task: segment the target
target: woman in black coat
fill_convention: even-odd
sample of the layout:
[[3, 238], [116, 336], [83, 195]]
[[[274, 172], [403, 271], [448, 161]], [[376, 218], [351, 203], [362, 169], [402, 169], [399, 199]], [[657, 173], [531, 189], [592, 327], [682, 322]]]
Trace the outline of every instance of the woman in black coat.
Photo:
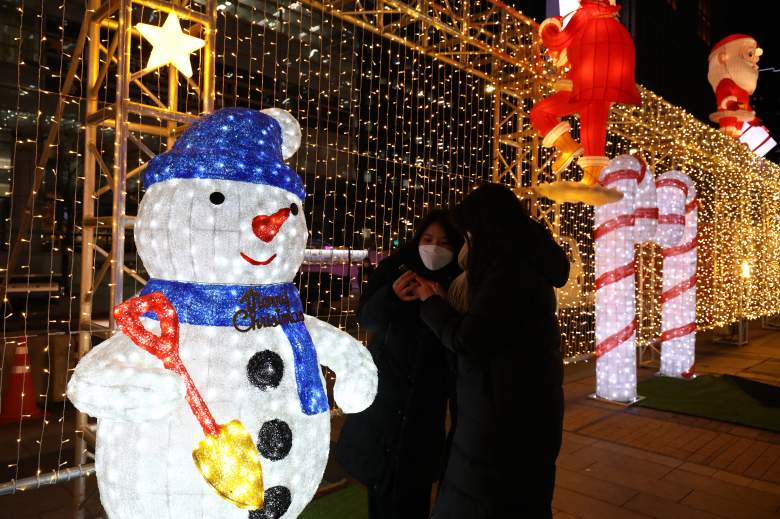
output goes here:
[[420, 304], [416, 294], [418, 275], [446, 287], [460, 271], [455, 258], [463, 240], [452, 224], [446, 211], [434, 210], [419, 224], [414, 240], [380, 263], [369, 280], [360, 302], [358, 318], [369, 334], [369, 350], [378, 369], [378, 392], [372, 405], [361, 413], [347, 417], [336, 450], [336, 459], [350, 475], [368, 487], [370, 519], [425, 519], [429, 518], [432, 483], [441, 476], [445, 441], [444, 421], [449, 384], [453, 384], [443, 346], [419, 318]]
[[563, 411], [562, 364], [554, 287], [562, 287], [568, 279], [569, 265], [565, 253], [542, 225], [532, 220], [511, 190], [498, 184], [486, 184], [472, 192], [455, 210], [454, 222], [466, 237], [467, 257], [465, 262], [468, 284], [467, 310], [465, 314], [457, 313], [448, 303], [445, 292], [433, 283], [422, 282], [418, 291], [422, 319], [448, 349], [457, 354], [457, 422], [446, 470], [433, 515], [434, 519], [469, 519], [552, 518], [551, 507], [555, 478], [555, 463], [561, 444]]

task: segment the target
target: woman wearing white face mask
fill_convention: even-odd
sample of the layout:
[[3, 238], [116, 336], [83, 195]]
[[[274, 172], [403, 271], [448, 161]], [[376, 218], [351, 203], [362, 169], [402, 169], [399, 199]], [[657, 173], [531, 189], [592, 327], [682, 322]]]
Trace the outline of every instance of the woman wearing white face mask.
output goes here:
[[369, 519], [425, 519], [429, 518], [432, 484], [442, 474], [445, 444], [444, 426], [446, 403], [454, 384], [444, 348], [419, 317], [419, 301], [416, 293], [421, 279], [433, 281], [445, 289], [460, 272], [456, 256], [463, 242], [444, 210], [433, 210], [422, 220], [412, 241], [380, 263], [366, 286], [358, 312], [359, 321], [370, 334], [369, 348], [379, 372], [378, 392], [373, 404], [366, 411], [347, 417], [336, 451], [336, 459], [350, 475], [369, 488]]

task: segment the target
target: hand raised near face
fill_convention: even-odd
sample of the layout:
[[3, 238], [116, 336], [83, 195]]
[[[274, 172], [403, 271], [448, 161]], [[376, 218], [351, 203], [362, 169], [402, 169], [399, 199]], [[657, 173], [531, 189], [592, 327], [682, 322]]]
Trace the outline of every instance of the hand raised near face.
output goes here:
[[434, 295], [437, 295], [445, 299], [447, 298], [447, 293], [439, 283], [417, 276], [418, 288], [417, 286], [416, 293], [418, 298], [423, 301]]
[[393, 291], [399, 299], [406, 302], [418, 299], [417, 292], [417, 288], [419, 285], [415, 273], [410, 271], [406, 271], [393, 283], [392, 287]]

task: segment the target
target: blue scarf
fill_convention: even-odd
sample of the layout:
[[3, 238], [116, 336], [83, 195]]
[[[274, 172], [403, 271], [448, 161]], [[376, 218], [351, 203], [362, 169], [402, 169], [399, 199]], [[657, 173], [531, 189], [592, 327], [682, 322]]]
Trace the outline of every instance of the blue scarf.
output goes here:
[[[322, 384], [321, 372], [314, 345], [304, 322], [303, 308], [297, 288], [293, 283], [258, 285], [227, 285], [194, 283], [162, 280], [152, 278], [141, 291], [140, 296], [155, 292], [162, 292], [170, 301], [176, 310], [180, 324], [233, 327], [240, 332], [249, 332], [256, 329], [281, 326], [292, 348], [295, 374], [299, 398], [303, 412], [309, 416], [329, 410], [327, 396]], [[156, 320], [156, 315], [149, 313], [144, 316]]]

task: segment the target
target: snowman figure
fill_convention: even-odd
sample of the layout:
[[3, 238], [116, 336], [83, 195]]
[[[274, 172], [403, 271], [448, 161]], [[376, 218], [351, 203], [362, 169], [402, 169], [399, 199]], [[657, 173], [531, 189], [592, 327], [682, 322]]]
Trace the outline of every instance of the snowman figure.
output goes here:
[[[261, 459], [265, 503], [259, 510], [246, 511], [221, 498], [206, 482], [192, 461], [192, 450], [204, 434], [184, 398], [184, 381], [121, 332], [91, 350], [78, 364], [68, 385], [68, 397], [78, 409], [98, 418], [96, 469], [102, 504], [111, 519], [166, 518], [273, 519], [297, 517], [316, 492], [327, 462], [330, 438], [330, 412], [320, 364], [336, 372], [334, 398], [344, 413], [359, 412], [371, 404], [377, 389], [377, 372], [367, 349], [347, 333], [305, 314], [293, 279], [303, 260], [308, 231], [303, 211], [304, 187], [298, 174], [282, 161], [297, 151], [301, 134], [297, 121], [286, 111], [230, 108], [205, 116], [186, 131], [169, 151], [154, 158], [145, 170], [145, 191], [134, 227], [137, 249], [151, 278], [140, 295], [162, 292], [173, 305], [179, 320], [179, 353], [185, 366], [218, 423], [239, 419], [253, 436]], [[146, 314], [141, 320], [145, 328], [158, 335], [161, 327], [155, 315]]]

